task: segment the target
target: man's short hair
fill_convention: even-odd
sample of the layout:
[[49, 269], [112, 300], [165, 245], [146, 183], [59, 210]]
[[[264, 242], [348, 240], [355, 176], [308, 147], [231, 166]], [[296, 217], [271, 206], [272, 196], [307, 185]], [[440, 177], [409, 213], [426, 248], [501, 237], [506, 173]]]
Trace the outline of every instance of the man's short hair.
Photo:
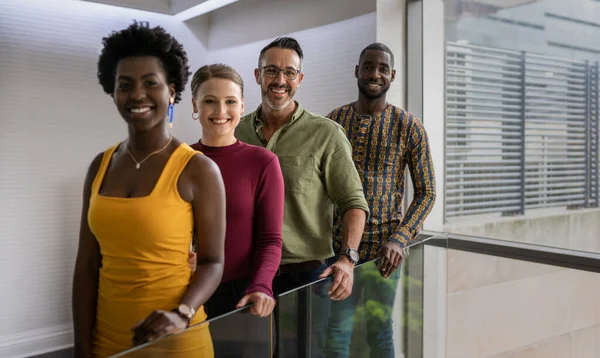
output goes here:
[[271, 48], [277, 47], [275, 48], [289, 49], [294, 50], [298, 54], [300, 61], [300, 67], [302, 67], [303, 56], [303, 52], [301, 47], [297, 40], [293, 38], [289, 37], [278, 37], [262, 49], [260, 53], [258, 63], [258, 67], [261, 67], [265, 52]]
[[391, 50], [384, 44], [377, 42], [369, 45], [362, 50], [359, 57], [359, 65], [361, 62], [363, 57], [368, 50], [373, 50], [382, 51], [388, 53], [390, 56], [391, 62], [391, 66], [393, 69], [394, 65], [394, 56]]

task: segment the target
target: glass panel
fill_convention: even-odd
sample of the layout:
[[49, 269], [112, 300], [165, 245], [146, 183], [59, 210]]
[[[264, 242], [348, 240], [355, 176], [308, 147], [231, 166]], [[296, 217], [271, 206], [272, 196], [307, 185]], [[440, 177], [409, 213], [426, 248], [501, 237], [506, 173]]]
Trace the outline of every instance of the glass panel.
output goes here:
[[272, 348], [274, 344], [271, 326], [274, 322], [274, 317], [260, 318], [250, 313], [250, 309], [248, 308], [237, 313], [228, 315], [218, 319], [214, 322], [210, 322], [210, 329], [214, 344], [215, 353], [215, 357], [220, 358], [232, 357], [247, 358], [267, 358], [272, 357]]
[[[410, 246], [409, 256], [404, 258], [399, 269], [388, 278], [384, 278], [380, 272], [376, 261], [365, 262], [355, 268], [353, 293], [344, 301], [331, 301], [327, 294], [331, 284], [331, 279], [326, 279], [279, 296], [279, 321], [278, 333], [281, 338], [277, 348], [279, 357], [293, 358], [344, 357], [375, 357], [379, 358], [408, 357], [423, 357], [422, 345], [424, 326], [423, 290], [426, 284], [423, 273], [425, 261], [423, 243]], [[445, 250], [447, 239], [440, 238], [435, 249]]]
[[260, 318], [250, 313], [250, 308], [245, 308], [190, 328], [181, 334], [169, 336], [162, 339], [118, 354], [112, 357], [143, 358], [157, 357], [174, 358], [233, 357], [246, 358], [263, 357], [268, 358], [272, 356], [271, 352], [273, 343], [271, 332], [272, 317]]
[[447, 250], [447, 348], [443, 356], [450, 357], [571, 357], [584, 358], [600, 357], [600, 274], [566, 268], [456, 250]]
[[446, 149], [445, 182], [445, 230], [454, 233], [525, 242], [570, 249], [600, 252], [600, 242], [597, 238], [600, 230], [599, 119], [599, 94], [600, 50], [597, 40], [600, 36], [600, 1], [580, 0], [522, 0], [498, 1], [444, 0], [445, 102]]

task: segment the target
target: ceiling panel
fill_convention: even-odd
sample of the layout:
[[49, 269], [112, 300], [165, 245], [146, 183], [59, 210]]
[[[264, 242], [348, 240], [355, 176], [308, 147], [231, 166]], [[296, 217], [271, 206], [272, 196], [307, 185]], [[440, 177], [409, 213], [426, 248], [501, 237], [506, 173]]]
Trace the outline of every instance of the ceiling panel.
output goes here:
[[188, 9], [205, 2], [209, 0], [80, 0], [84, 1], [104, 4], [128, 8], [174, 15]]
[[171, 0], [170, 2], [171, 6], [170, 8], [172, 14], [176, 14], [180, 12], [188, 9], [194, 6], [202, 3], [207, 1], [209, 0]]
[[166, 14], [170, 14], [170, 4], [169, 0], [80, 0], [82, 1], [98, 3], [141, 10]]

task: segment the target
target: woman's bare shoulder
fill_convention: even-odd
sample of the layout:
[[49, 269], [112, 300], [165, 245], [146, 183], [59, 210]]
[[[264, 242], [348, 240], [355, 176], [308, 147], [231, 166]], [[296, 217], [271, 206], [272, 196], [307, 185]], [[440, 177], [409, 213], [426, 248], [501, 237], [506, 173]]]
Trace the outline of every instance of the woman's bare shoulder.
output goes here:
[[195, 197], [197, 197], [197, 193], [204, 193], [204, 191], [217, 186], [223, 186], [222, 177], [219, 168], [215, 162], [206, 156], [198, 152], [191, 157], [180, 176], [178, 186], [181, 197], [186, 201], [192, 202]]

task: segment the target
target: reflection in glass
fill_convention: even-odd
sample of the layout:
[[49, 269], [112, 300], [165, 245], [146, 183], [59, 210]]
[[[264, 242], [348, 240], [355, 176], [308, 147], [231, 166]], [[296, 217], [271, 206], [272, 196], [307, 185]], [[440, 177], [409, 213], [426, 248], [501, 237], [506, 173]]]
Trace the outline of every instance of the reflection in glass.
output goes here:
[[331, 301], [328, 296], [328, 292], [331, 286], [331, 278], [326, 278], [310, 285], [278, 296], [278, 337], [277, 356], [281, 358], [308, 357], [325, 358], [327, 326]]
[[[201, 337], [206, 341], [208, 345], [212, 346], [213, 342], [209, 339], [205, 339], [207, 331], [210, 335], [210, 331], [208, 322], [203, 322], [188, 329], [180, 334], [168, 336], [158, 340], [138, 346], [120, 353], [112, 356], [113, 357], [144, 358], [158, 357], [173, 358], [185, 358], [193, 354], [187, 351], [182, 353], [180, 347], [185, 345], [186, 342], [196, 340], [197, 337]], [[211, 358], [214, 356], [212, 347], [205, 347], [208, 349], [202, 350], [205, 354], [202, 358]], [[196, 357], [198, 353], [193, 353]]]
[[[421, 353], [423, 324], [423, 248], [421, 244], [411, 248], [410, 258], [403, 260], [400, 268], [387, 279], [382, 277], [375, 261], [360, 264], [355, 269], [355, 278], [352, 296], [342, 301], [331, 301], [327, 295], [331, 282], [326, 280], [288, 293], [279, 297], [280, 347], [280, 357], [316, 357], [339, 358], [345, 357], [370, 358], [418, 357]], [[324, 321], [326, 325], [326, 332], [321, 336]]]
[[575, 358], [600, 357], [600, 346], [597, 341], [600, 336], [600, 319], [598, 308], [600, 293], [600, 273], [567, 268], [457, 250], [448, 250], [446, 357], [571, 357]]
[[[265, 318], [260, 318], [250, 313], [250, 308], [245, 308], [192, 327], [180, 334], [167, 337], [129, 350], [112, 357], [143, 358], [152, 358], [156, 357], [175, 358], [210, 358], [214, 357], [223, 358], [230, 357], [240, 358], [271, 357], [273, 343], [271, 332], [271, 317]], [[176, 352], [176, 347], [183, 341], [205, 333], [207, 330], [211, 333], [213, 350], [202, 357], [197, 354], [181, 353]], [[167, 349], [175, 352], [164, 353]]]
[[[393, 326], [392, 315], [398, 282], [403, 265], [386, 279], [381, 274], [374, 260], [356, 269], [355, 273], [353, 291], [350, 297], [344, 300], [332, 302], [327, 338], [328, 357], [343, 357], [366, 356], [382, 358], [394, 358]], [[366, 339], [367, 345], [353, 345], [353, 354], [350, 354], [352, 339], [355, 328], [355, 322], [360, 325], [361, 330], [356, 332]], [[366, 353], [370, 350], [370, 354]]]
[[[453, 233], [474, 234], [505, 240], [524, 241], [565, 248], [600, 252], [595, 226], [589, 223], [597, 222], [598, 212], [586, 214], [578, 209], [599, 207], [599, 97], [600, 49], [597, 44], [600, 33], [600, 2], [585, 0], [529, 0], [497, 1], [445, 0], [445, 120], [446, 130], [445, 217]], [[503, 220], [501, 225], [484, 227], [480, 224], [499, 222], [497, 217], [520, 216], [521, 221]]]

